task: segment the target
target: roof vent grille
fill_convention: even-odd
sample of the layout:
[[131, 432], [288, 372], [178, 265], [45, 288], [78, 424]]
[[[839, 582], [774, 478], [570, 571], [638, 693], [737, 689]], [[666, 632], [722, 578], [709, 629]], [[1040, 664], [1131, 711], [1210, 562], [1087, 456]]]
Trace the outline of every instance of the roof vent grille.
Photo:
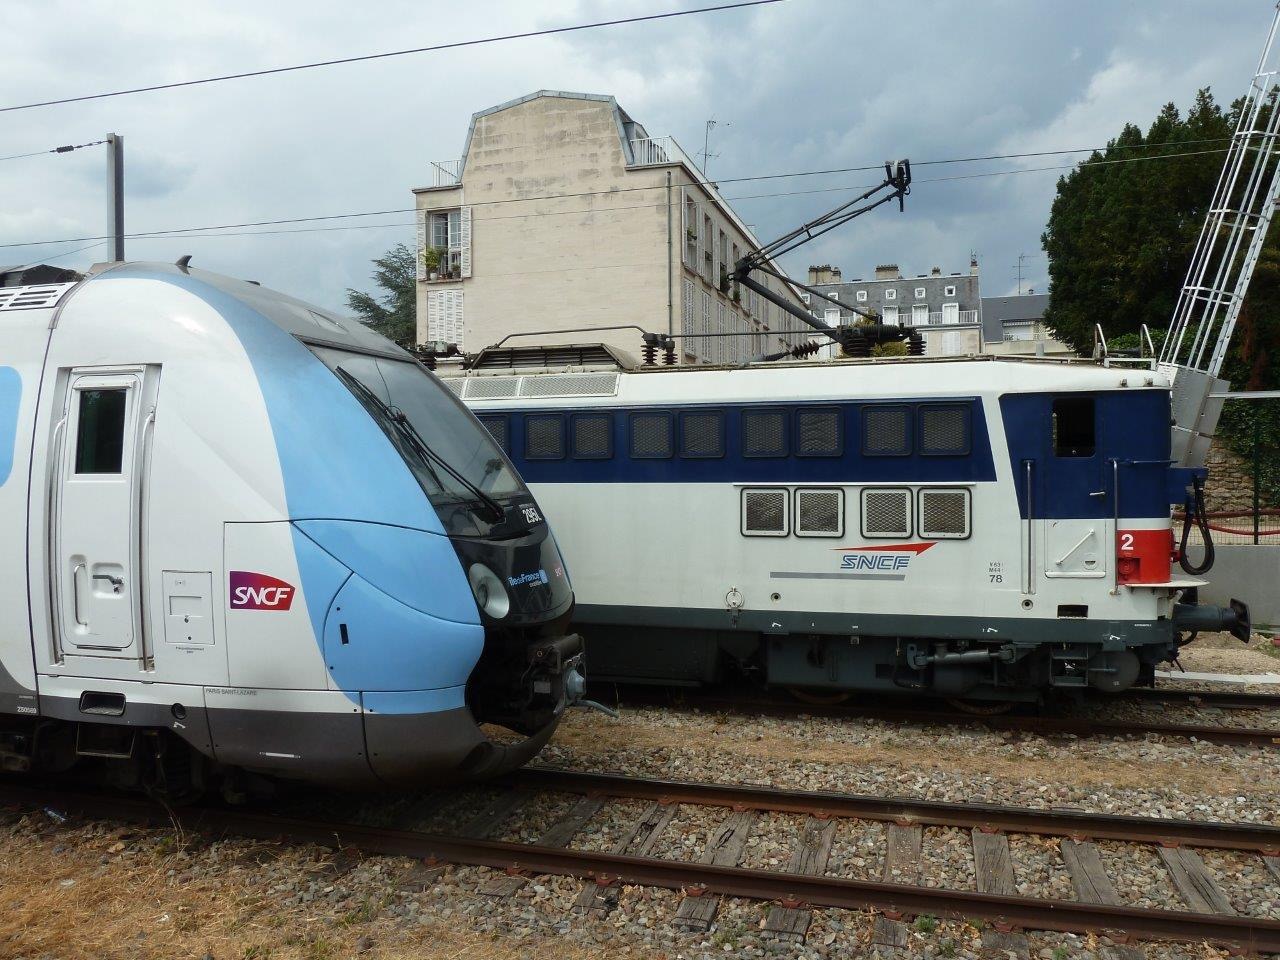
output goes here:
[[45, 309], [55, 306], [76, 283], [70, 283], [39, 285], [7, 288], [0, 288], [0, 312], [13, 310], [36, 309]]

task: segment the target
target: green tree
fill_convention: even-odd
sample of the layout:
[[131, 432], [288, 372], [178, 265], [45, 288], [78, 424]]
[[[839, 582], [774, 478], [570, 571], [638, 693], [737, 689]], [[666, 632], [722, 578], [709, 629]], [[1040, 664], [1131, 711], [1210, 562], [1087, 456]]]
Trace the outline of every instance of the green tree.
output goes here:
[[372, 278], [382, 292], [375, 295], [347, 288], [347, 305], [370, 328], [404, 346], [411, 347], [416, 344], [416, 263], [414, 251], [404, 243], [400, 243], [372, 262], [375, 267]]
[[[1042, 244], [1049, 258], [1050, 300], [1045, 319], [1054, 334], [1084, 355], [1092, 349], [1095, 323], [1101, 325], [1112, 347], [1136, 345], [1138, 331], [1145, 322], [1159, 350], [1213, 195], [1242, 102], [1225, 112], [1207, 89], [1200, 90], [1184, 119], [1172, 102], [1163, 107], [1146, 132], [1128, 123], [1104, 151], [1094, 153], [1059, 181]], [[1222, 374], [1237, 390], [1273, 389], [1280, 385], [1280, 370], [1272, 361], [1280, 349], [1280, 235], [1273, 221], [1243, 306]], [[1260, 470], [1265, 487], [1280, 494], [1280, 462], [1269, 453], [1280, 449], [1280, 412], [1270, 402], [1236, 401], [1225, 405], [1218, 433], [1234, 451], [1247, 457], [1252, 453], [1255, 420], [1259, 421], [1265, 457]], [[1175, 154], [1186, 155], [1148, 162], [1105, 162]]]

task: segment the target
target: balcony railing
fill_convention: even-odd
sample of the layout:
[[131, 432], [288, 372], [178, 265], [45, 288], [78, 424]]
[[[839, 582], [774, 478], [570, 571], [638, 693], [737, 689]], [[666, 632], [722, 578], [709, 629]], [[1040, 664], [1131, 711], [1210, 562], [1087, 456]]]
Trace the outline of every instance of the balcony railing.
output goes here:
[[461, 170], [461, 159], [441, 161], [430, 161], [429, 165], [433, 174], [433, 187], [457, 186], [460, 182]]
[[940, 311], [928, 313], [928, 326], [949, 324], [951, 325], [972, 324], [978, 323], [978, 310], [960, 310], [950, 315], [948, 319], [944, 319], [945, 313]]
[[655, 165], [676, 162], [679, 156], [678, 147], [673, 149], [672, 138], [668, 137], [636, 139], [630, 141], [633, 157], [633, 162], [635, 166]]

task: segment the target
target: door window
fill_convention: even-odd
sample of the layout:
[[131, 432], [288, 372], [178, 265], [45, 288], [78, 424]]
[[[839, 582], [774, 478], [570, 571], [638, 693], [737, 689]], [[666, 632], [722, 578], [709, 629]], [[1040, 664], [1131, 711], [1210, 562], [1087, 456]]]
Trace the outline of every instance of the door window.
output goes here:
[[76, 474], [118, 474], [122, 472], [127, 390], [122, 388], [88, 389], [79, 391], [78, 432], [76, 441], [75, 470]]

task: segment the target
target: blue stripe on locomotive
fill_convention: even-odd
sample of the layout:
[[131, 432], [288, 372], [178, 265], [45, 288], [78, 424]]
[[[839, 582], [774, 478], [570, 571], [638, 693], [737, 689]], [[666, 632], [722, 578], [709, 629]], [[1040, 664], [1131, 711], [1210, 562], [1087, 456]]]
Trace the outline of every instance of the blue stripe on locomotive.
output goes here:
[[[481, 419], [497, 415], [507, 418], [509, 455], [528, 483], [753, 483], [824, 484], [844, 482], [898, 484], [995, 482], [993, 453], [980, 398], [901, 398], [865, 402], [823, 402], [624, 407], [581, 407], [514, 411], [478, 408]], [[1100, 519], [1115, 515], [1113, 461], [1119, 461], [1120, 518], [1159, 518], [1168, 516], [1169, 434], [1169, 395], [1157, 390], [1005, 394], [1000, 403], [1021, 518], [1029, 516], [1023, 461], [1034, 460], [1032, 502], [1037, 519]], [[915, 443], [907, 456], [867, 456], [863, 451], [863, 409], [904, 404], [916, 411], [939, 403], [971, 405], [969, 453], [961, 455], [924, 455]], [[844, 443], [839, 456], [788, 456], [775, 458], [744, 457], [741, 450], [744, 411], [786, 411], [793, 432], [796, 410], [839, 409]], [[640, 459], [629, 456], [631, 415], [638, 412], [722, 411], [725, 425], [724, 455], [716, 458], [682, 457], [676, 449], [668, 459]], [[1095, 453], [1087, 458], [1054, 456], [1052, 401], [1063, 396], [1095, 398]], [[573, 415], [610, 413], [611, 456], [603, 458], [575, 458], [571, 452]], [[562, 459], [530, 459], [526, 454], [526, 417], [549, 414], [563, 416], [566, 450]], [[672, 434], [678, 449], [679, 419]]]
[[[462, 567], [435, 511], [399, 454], [349, 390], [297, 339], [244, 302], [195, 276], [127, 266], [108, 272], [95, 282], [119, 279], [149, 279], [174, 284], [215, 309], [243, 344], [261, 389], [279, 458], [296, 558], [317, 644], [337, 687], [358, 704], [361, 690], [408, 691], [405, 696], [373, 698], [388, 712], [428, 712], [464, 706], [465, 681], [483, 649], [483, 630]], [[341, 645], [328, 636], [337, 632], [337, 624], [325, 622], [339, 598], [351, 597], [352, 609], [343, 609], [356, 639], [367, 637], [369, 642]], [[409, 558], [400, 550], [411, 540]]]

